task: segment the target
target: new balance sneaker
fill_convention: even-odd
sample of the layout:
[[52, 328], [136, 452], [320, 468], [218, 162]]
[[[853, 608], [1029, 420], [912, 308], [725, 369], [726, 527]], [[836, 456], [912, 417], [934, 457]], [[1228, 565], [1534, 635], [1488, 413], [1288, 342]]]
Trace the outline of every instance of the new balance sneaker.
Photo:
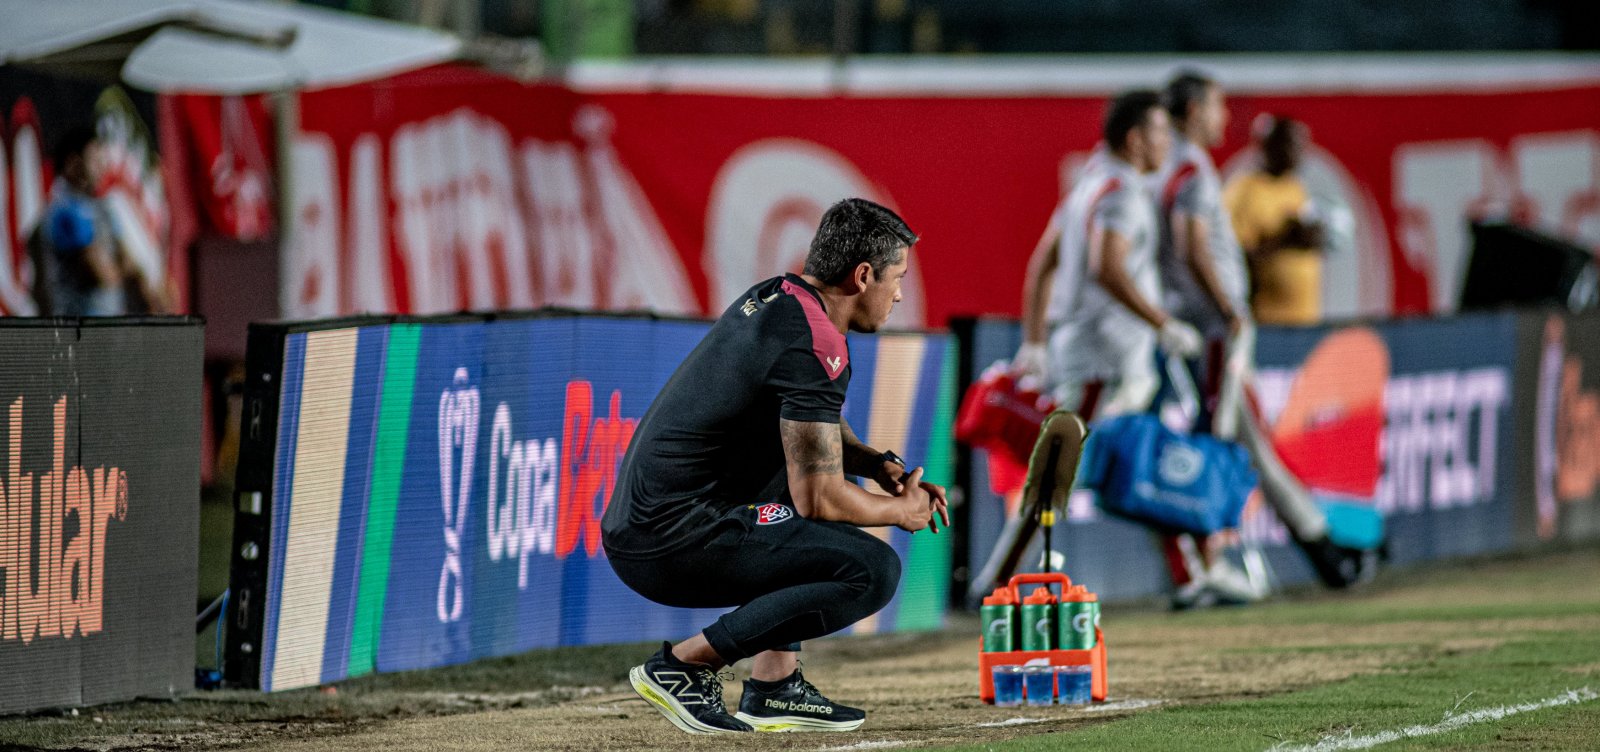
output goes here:
[[744, 690], [736, 717], [760, 731], [769, 732], [804, 731], [852, 731], [860, 727], [867, 714], [862, 710], [838, 704], [825, 697], [796, 670], [790, 677], [775, 684], [750, 680], [744, 681]]
[[723, 700], [721, 680], [716, 671], [707, 666], [682, 662], [672, 656], [670, 643], [663, 643], [662, 649], [648, 659], [645, 663], [630, 670], [630, 682], [635, 691], [676, 726], [685, 732], [699, 734], [748, 732], [753, 730], [751, 726], [727, 713]]

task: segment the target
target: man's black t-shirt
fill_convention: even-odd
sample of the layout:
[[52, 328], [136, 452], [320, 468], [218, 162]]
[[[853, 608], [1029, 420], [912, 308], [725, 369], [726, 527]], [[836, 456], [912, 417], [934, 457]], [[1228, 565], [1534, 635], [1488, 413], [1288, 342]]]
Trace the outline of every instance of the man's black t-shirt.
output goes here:
[[820, 294], [800, 277], [793, 274], [761, 282], [731, 304], [665, 385], [636, 428], [602, 522], [604, 546], [611, 556], [649, 559], [704, 540], [733, 509], [782, 497], [786, 490], [785, 457], [779, 433], [779, 417], [794, 421], [838, 423], [851, 373], [846, 339], [828, 320]]

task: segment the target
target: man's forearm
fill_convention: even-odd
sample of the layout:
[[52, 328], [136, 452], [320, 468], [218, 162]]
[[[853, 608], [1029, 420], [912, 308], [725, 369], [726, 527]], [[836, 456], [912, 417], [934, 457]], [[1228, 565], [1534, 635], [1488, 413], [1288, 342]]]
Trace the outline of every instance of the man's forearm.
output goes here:
[[1222, 289], [1221, 283], [1216, 273], [1209, 243], [1209, 226], [1202, 218], [1185, 215], [1172, 223], [1182, 228], [1181, 233], [1176, 233], [1175, 239], [1183, 245], [1185, 261], [1196, 281], [1224, 318], [1231, 320], [1238, 315]]
[[[928, 496], [902, 498], [876, 496], [847, 479], [843, 473], [843, 438], [848, 429], [832, 423], [779, 420], [779, 427], [785, 451], [788, 487], [797, 512], [808, 519], [828, 520], [863, 526], [896, 525], [913, 531], [928, 523], [926, 517], [916, 518], [916, 513], [931, 514], [930, 509], [922, 506]], [[920, 469], [911, 477], [920, 478]]]
[[844, 473], [859, 477], [874, 477], [883, 464], [882, 453], [866, 444], [855, 435], [845, 420], [841, 417], [840, 428], [842, 443]]
[[1091, 248], [1090, 269], [1096, 282], [1118, 303], [1156, 329], [1160, 329], [1167, 319], [1167, 314], [1145, 298], [1125, 269], [1124, 262], [1129, 252], [1130, 244], [1126, 238], [1113, 230], [1107, 229], [1095, 236], [1097, 243], [1095, 248]]
[[1047, 336], [1045, 316], [1048, 298], [1051, 290], [1054, 271], [1059, 262], [1059, 234], [1051, 226], [1030, 258], [1024, 282], [1024, 292], [1022, 304], [1024, 343], [1043, 343]]
[[102, 242], [97, 241], [84, 248], [83, 253], [84, 260], [99, 287], [113, 287], [119, 285], [122, 279], [121, 271], [110, 249]]
[[1098, 280], [1101, 285], [1113, 299], [1154, 328], [1159, 329], [1167, 318], [1166, 313], [1157, 308], [1147, 300], [1127, 274], [1119, 267], [1110, 267], [1102, 272]]
[[833, 481], [822, 483], [820, 488], [816, 489], [813, 505], [813, 518], [865, 527], [898, 526], [905, 521], [905, 511], [897, 498], [876, 495], [857, 485], [837, 476]]

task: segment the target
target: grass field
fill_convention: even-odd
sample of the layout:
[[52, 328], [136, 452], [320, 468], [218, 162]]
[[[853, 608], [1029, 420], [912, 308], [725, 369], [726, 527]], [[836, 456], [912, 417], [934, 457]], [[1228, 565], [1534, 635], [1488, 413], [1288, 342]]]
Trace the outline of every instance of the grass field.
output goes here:
[[[1110, 605], [1103, 619], [1110, 649], [1112, 702], [1086, 710], [1062, 707], [998, 709], [976, 701], [975, 619], [956, 615], [942, 633], [819, 640], [805, 652], [807, 676], [835, 699], [869, 709], [868, 723], [857, 733], [704, 737], [682, 735], [625, 688], [625, 671], [653, 649], [646, 645], [544, 651], [464, 666], [347, 681], [332, 689], [266, 694], [232, 691], [187, 694], [174, 701], [142, 701], [80, 711], [0, 719], [0, 746], [54, 749], [434, 750], [867, 749], [1055, 750], [1060, 749], [1358, 749], [1385, 741], [1404, 728], [1417, 735], [1383, 743], [1380, 749], [1600, 749], [1600, 547], [1555, 554], [1389, 573], [1357, 593], [1309, 593], [1252, 608], [1182, 614]], [[730, 702], [737, 702], [737, 682], [728, 683]]]

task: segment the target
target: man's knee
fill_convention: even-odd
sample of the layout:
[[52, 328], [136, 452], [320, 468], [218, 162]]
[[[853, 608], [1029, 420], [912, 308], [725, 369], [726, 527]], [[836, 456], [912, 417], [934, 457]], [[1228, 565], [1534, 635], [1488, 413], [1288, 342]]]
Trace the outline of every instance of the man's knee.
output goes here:
[[891, 546], [873, 537], [870, 543], [862, 547], [861, 556], [861, 564], [865, 570], [865, 587], [861, 600], [875, 612], [888, 604], [898, 589], [902, 568], [900, 557]]

